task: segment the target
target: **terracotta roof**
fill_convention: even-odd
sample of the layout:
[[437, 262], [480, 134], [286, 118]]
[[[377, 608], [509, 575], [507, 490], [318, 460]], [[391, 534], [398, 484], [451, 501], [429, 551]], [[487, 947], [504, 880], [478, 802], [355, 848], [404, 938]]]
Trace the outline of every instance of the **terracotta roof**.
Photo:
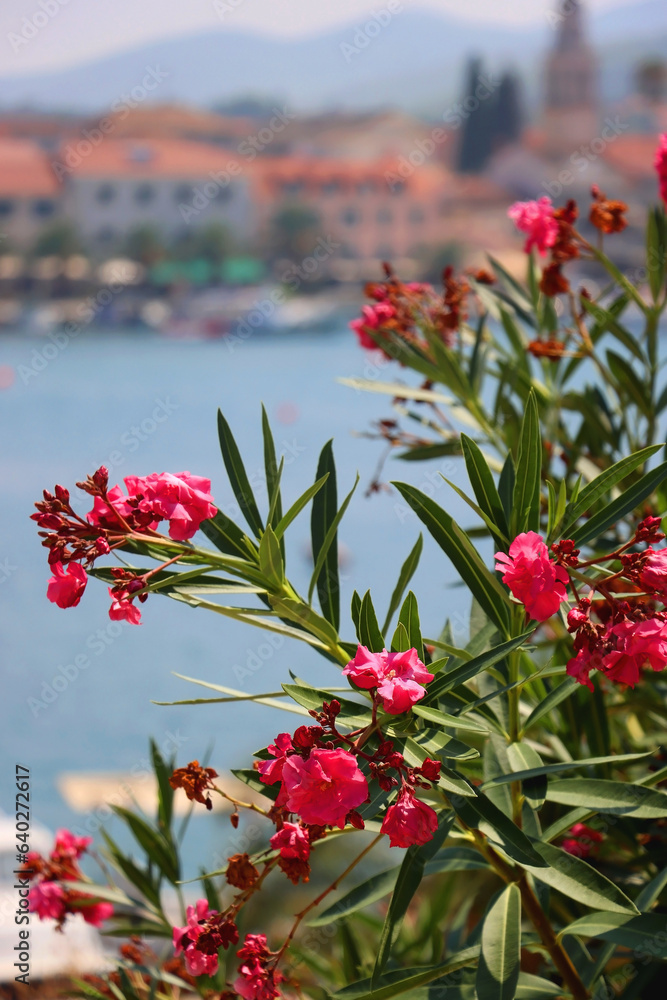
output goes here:
[[633, 180], [642, 180], [654, 176], [654, 161], [660, 138], [656, 135], [635, 134], [633, 135], [623, 135], [610, 142], [602, 155], [609, 165], [619, 173]]
[[[184, 178], [205, 178], [211, 172], [225, 171], [231, 163], [237, 163], [244, 167], [246, 161], [229, 151], [205, 143], [174, 139], [119, 139], [107, 136], [72, 168], [72, 175], [82, 177], [101, 177], [116, 178], [125, 176], [139, 178], [169, 177]], [[60, 149], [59, 158], [66, 163], [68, 143]]]
[[344, 190], [346, 186], [373, 183], [386, 192], [388, 173], [404, 180], [409, 190], [417, 194], [427, 194], [451, 181], [452, 174], [436, 163], [427, 163], [417, 168], [405, 179], [399, 171], [399, 162], [394, 157], [374, 161], [324, 158], [296, 155], [290, 157], [270, 158], [259, 158], [248, 168], [256, 183], [260, 194], [267, 198], [275, 197], [276, 189], [284, 184], [304, 182], [306, 194], [310, 185], [312, 193], [323, 184], [333, 182], [339, 183]]
[[[245, 118], [219, 115], [215, 113], [180, 105], [171, 105], [167, 104], [138, 107], [130, 110], [126, 109], [107, 116], [113, 123], [113, 135], [118, 138], [126, 136], [144, 137], [185, 138], [189, 136], [208, 137], [212, 139], [228, 137], [236, 137], [240, 139], [257, 131], [257, 123]], [[94, 127], [101, 117], [88, 121], [88, 127]]]
[[59, 186], [47, 155], [34, 143], [27, 140], [0, 138], [0, 195], [4, 197], [50, 197], [58, 194]]

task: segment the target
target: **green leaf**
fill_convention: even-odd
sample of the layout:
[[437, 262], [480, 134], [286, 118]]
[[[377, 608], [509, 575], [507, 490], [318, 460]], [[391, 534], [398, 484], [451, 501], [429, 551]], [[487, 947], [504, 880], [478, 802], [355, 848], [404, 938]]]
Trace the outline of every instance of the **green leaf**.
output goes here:
[[206, 520], [200, 526], [203, 533], [221, 552], [248, 560], [254, 548], [254, 544], [248, 536], [226, 515], [219, 509], [214, 517]]
[[[280, 520], [282, 516], [282, 503], [280, 487], [281, 474], [283, 462], [278, 467], [274, 440], [267, 414], [264, 406], [262, 403], [262, 425], [264, 452], [264, 460], [267, 491], [270, 507], [270, 515], [266, 523], [274, 527]], [[283, 563], [285, 558], [284, 542], [282, 538], [280, 544]]]
[[[527, 780], [539, 776], [557, 774], [584, 767], [593, 767], [608, 763], [622, 764], [635, 761], [652, 755], [653, 751], [643, 753], [620, 755], [612, 755], [559, 762], [550, 764], [543, 764], [522, 770], [517, 770], [510, 775], [503, 775], [493, 779], [489, 784], [497, 785], [519, 780]], [[583, 779], [567, 779], [579, 781]], [[554, 787], [553, 781], [549, 787]]]
[[380, 630], [370, 594], [368, 590], [361, 601], [359, 624], [357, 632], [360, 643], [365, 646], [372, 652], [381, 652], [385, 647], [385, 641]]
[[271, 526], [267, 525], [266, 529], [262, 535], [259, 547], [259, 558], [260, 570], [275, 590], [282, 590], [284, 579], [284, 568], [280, 544]]
[[411, 645], [406, 628], [401, 622], [399, 622], [394, 632], [391, 643], [391, 651], [393, 652], [406, 651], [410, 649]]
[[383, 927], [378, 948], [378, 953], [372, 977], [372, 987], [376, 987], [389, 958], [394, 940], [413, 897], [419, 887], [424, 876], [425, 864], [432, 859], [448, 836], [454, 823], [455, 815], [451, 810], [440, 814], [437, 829], [432, 839], [425, 844], [408, 848], [405, 855], [398, 874], [395, 887]]
[[596, 258], [603, 266], [618, 285], [624, 289], [643, 313], [647, 313], [648, 307], [637, 289], [621, 270], [601, 251], [591, 243], [590, 250]]
[[534, 392], [532, 390], [528, 397], [522, 425], [513, 496], [513, 510], [510, 522], [510, 533], [512, 538], [525, 531], [539, 531], [541, 470], [542, 460], [542, 449], [538, 410]]
[[648, 214], [647, 237], [647, 263], [649, 284], [654, 304], [658, 300], [665, 281], [665, 273], [667, 250], [667, 228], [664, 209], [660, 206], [651, 208]]
[[[331, 585], [338, 584], [337, 565], [338, 554], [337, 537], [337, 529], [345, 514], [359, 481], [358, 473], [354, 484], [329, 526], [314, 563], [314, 569], [309, 586], [308, 595], [308, 601], [311, 602], [315, 586], [325, 582], [322, 577], [330, 552], [334, 552], [336, 559], [336, 574], [335, 579], [329, 581]], [[328, 608], [332, 615], [330, 620], [337, 630], [340, 626], [339, 615], [339, 605], [325, 600], [322, 610], [325, 614]], [[314, 501], [313, 512], [315, 518], [315, 505], [317, 501], [317, 496]], [[338, 611], [338, 617], [333, 613]]]
[[150, 739], [150, 746], [151, 758], [158, 785], [158, 815], [163, 834], [168, 837], [170, 829], [173, 811], [174, 790], [170, 784], [169, 779], [173, 771], [173, 758], [169, 767], [158, 749], [153, 739]]
[[372, 876], [350, 890], [337, 901], [317, 916], [312, 918], [308, 922], [309, 926], [321, 926], [326, 925], [368, 906], [392, 892], [401, 867], [395, 866]]
[[578, 546], [582, 546], [599, 537], [606, 529], [615, 524], [629, 513], [635, 510], [667, 477], [667, 461], [648, 472], [637, 482], [631, 486], [598, 513], [582, 523], [581, 528], [575, 528], [573, 535]]
[[220, 410], [218, 410], [218, 430], [221, 450], [223, 459], [234, 494], [241, 510], [255, 536], [259, 537], [263, 529], [263, 525], [239, 450], [228, 423]]
[[[514, 780], [518, 780], [518, 776], [523, 770], [539, 769], [542, 765], [542, 761], [538, 753], [528, 744], [521, 742], [515, 742], [508, 745], [507, 752], [508, 760], [511, 767]], [[542, 806], [546, 797], [547, 785], [547, 778], [540, 774], [523, 779], [523, 793], [528, 803], [532, 809], [538, 811]]]
[[411, 590], [406, 597], [400, 612], [399, 619], [399, 623], [405, 627], [408, 637], [409, 644], [408, 648], [415, 648], [422, 663], [424, 659], [424, 653], [417, 600], [413, 592]]
[[565, 805], [586, 807], [592, 810], [643, 819], [662, 818], [667, 817], [667, 794], [639, 785], [601, 779], [576, 778], [551, 781], [548, 789], [547, 800]]
[[[272, 599], [272, 608], [279, 613], [281, 617], [293, 622], [305, 629], [324, 643], [333, 651], [338, 646], [338, 636], [335, 628], [312, 608], [301, 601], [289, 598]], [[342, 658], [341, 662], [348, 663], [347, 658]]]
[[299, 497], [283, 516], [274, 529], [276, 537], [280, 539], [284, 534], [287, 528], [309, 502], [320, 490], [328, 478], [328, 474], [319, 479]]
[[[286, 684], [282, 685], [284, 691], [300, 705], [304, 707], [309, 711], [313, 710], [321, 711], [324, 701], [331, 701], [331, 695], [325, 690], [320, 690], [300, 684]], [[370, 703], [364, 705], [336, 696], [341, 705], [341, 713], [339, 717], [342, 723], [353, 728], [363, 727], [369, 724], [371, 720], [371, 712]]]
[[393, 483], [409, 505], [420, 518], [447, 556], [486, 614], [505, 635], [509, 633], [508, 597], [499, 582], [487, 567], [465, 533], [447, 513], [431, 499], [408, 483]]
[[606, 355], [609, 368], [617, 384], [617, 390], [621, 400], [625, 399], [634, 404], [644, 416], [650, 417], [652, 406], [652, 402], [648, 394], [648, 387], [637, 375], [629, 364], [626, 358], [622, 357], [612, 350], [608, 350]]
[[165, 838], [162, 834], [155, 830], [137, 814], [119, 806], [111, 805], [112, 810], [124, 820], [137, 841], [146, 852], [149, 859], [156, 864], [165, 877], [173, 884], [177, 883], [180, 877], [180, 873], [178, 856], [174, 848]]
[[418, 703], [412, 706], [413, 713], [418, 716], [436, 724], [444, 727], [469, 731], [481, 734], [488, 734], [489, 730], [465, 716], [454, 716]]
[[513, 506], [513, 495], [515, 487], [516, 472], [512, 455], [508, 453], [499, 478], [498, 491], [508, 522], [512, 514]]
[[478, 1000], [514, 1000], [520, 969], [521, 947], [521, 896], [517, 884], [509, 884], [496, 900], [484, 919], [481, 942], [481, 953], [477, 971], [476, 990]]
[[[592, 335], [592, 339], [595, 343], [607, 330], [643, 364], [646, 360], [645, 355], [635, 336], [625, 327], [619, 323], [614, 311], [605, 309], [591, 299], [581, 296], [579, 301], [584, 310], [593, 316], [596, 321], [597, 329]], [[621, 300], [621, 305], [628, 301], [625, 295]]]
[[332, 995], [337, 1000], [390, 1000], [394, 997], [407, 993], [429, 983], [442, 978], [464, 967], [474, 964], [479, 956], [479, 947], [475, 946], [464, 950], [450, 957], [446, 962], [435, 965], [409, 969], [393, 970], [384, 974], [373, 985], [370, 978], [352, 984]]
[[115, 865], [134, 887], [154, 906], [158, 908], [161, 906], [159, 889], [150, 878], [148, 872], [140, 868], [130, 858], [126, 857], [112, 838], [102, 829], [102, 835]]
[[483, 793], [477, 791], [474, 798], [452, 799], [452, 804], [457, 812], [469, 827], [482, 830], [491, 840], [499, 845], [507, 855], [523, 866], [545, 866], [549, 863], [543, 860], [537, 846], [532, 844], [526, 835]]
[[431, 704], [448, 692], [458, 687], [502, 660], [511, 652], [521, 645], [534, 634], [533, 628], [463, 663], [449, 671], [441, 672], [428, 686], [424, 704]]
[[536, 840], [533, 846], [548, 867], [535, 868], [528, 865], [535, 878], [561, 892], [566, 896], [590, 907], [599, 908], [603, 907], [614, 912], [631, 913], [638, 912], [633, 902], [612, 882], [594, 868], [579, 858], [549, 844]]
[[667, 866], [653, 878], [639, 893], [635, 901], [636, 905], [640, 911], [645, 911], [651, 908], [659, 898], [667, 883]]
[[526, 731], [542, 718], [550, 712], [573, 693], [579, 686], [573, 678], [569, 677], [550, 692], [532, 711], [526, 720], [523, 728]]
[[388, 631], [392, 618], [399, 606], [403, 597], [404, 592], [416, 570], [420, 559], [423, 548], [423, 537], [421, 532], [416, 543], [402, 566], [397, 583], [392, 594], [389, 606], [383, 627], [383, 634]]
[[[337, 483], [335, 462], [333, 452], [333, 443], [330, 439], [324, 446], [319, 457], [316, 474], [317, 478], [327, 475], [326, 488], [315, 497], [311, 513], [311, 538], [314, 564], [318, 564], [320, 553], [327, 543], [329, 530], [335, 522], [337, 511]], [[338, 569], [338, 549], [336, 528], [328, 544], [325, 557], [317, 578], [318, 597], [323, 614], [338, 630], [340, 625], [340, 589]]]
[[494, 479], [487, 462], [477, 444], [466, 435], [462, 433], [461, 440], [466, 466], [471, 485], [479, 506], [493, 524], [497, 526], [500, 534], [509, 539], [509, 528], [500, 496], [496, 487]]
[[663, 444], [658, 444], [640, 450], [627, 457], [620, 460], [601, 473], [581, 490], [576, 501], [567, 505], [561, 526], [556, 522], [555, 529], [561, 537], [566, 537], [571, 528], [575, 525], [578, 519], [600, 500], [615, 486], [662, 448]]
[[262, 695], [250, 695], [232, 688], [201, 680], [177, 673], [173, 675], [188, 682], [222, 693], [227, 696], [223, 699], [214, 699], [219, 701], [253, 700], [261, 704], [265, 704], [269, 707], [281, 709], [294, 712], [295, 714], [304, 715], [302, 711], [294, 706], [282, 704], [272, 696]]
[[647, 958], [667, 959], [667, 937], [665, 933], [665, 915], [649, 914], [634, 915], [615, 912], [602, 911], [590, 913], [567, 926], [560, 934], [565, 935], [574, 935], [590, 938], [599, 938], [633, 950], [635, 960]]

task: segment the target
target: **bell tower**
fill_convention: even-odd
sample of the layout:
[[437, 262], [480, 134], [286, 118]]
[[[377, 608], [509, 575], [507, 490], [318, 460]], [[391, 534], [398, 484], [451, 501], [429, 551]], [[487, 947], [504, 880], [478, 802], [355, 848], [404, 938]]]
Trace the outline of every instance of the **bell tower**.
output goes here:
[[558, 12], [551, 14], [550, 21], [556, 32], [555, 43], [547, 59], [545, 77], [545, 106], [544, 119], [547, 152], [554, 157], [562, 157], [575, 152], [580, 145], [589, 143], [596, 137], [598, 128], [597, 83], [597, 62], [594, 52], [586, 40], [582, 0], [560, 0]]

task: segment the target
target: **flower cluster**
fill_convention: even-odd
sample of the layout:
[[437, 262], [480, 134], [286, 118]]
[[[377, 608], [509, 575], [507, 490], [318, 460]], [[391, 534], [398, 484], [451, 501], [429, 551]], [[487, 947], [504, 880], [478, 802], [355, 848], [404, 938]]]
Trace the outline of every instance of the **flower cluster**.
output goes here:
[[[384, 349], [382, 341], [393, 335], [429, 354], [431, 348], [420, 331], [425, 327], [432, 329], [448, 347], [453, 345], [455, 332], [468, 317], [467, 302], [472, 287], [464, 275], [457, 279], [451, 266], [445, 267], [442, 277], [443, 291], [440, 295], [429, 283], [401, 282], [386, 263], [384, 281], [368, 284], [365, 291], [372, 303], [363, 306], [361, 316], [351, 321], [349, 326], [357, 335], [360, 345], [366, 350], [383, 352], [387, 358], [393, 357], [388, 349]], [[486, 271], [472, 271], [471, 275], [478, 284], [493, 284], [494, 278]]]
[[173, 931], [173, 943], [176, 957], [183, 954], [188, 972], [193, 976], [214, 975], [218, 968], [218, 954], [221, 947], [226, 949], [232, 944], [236, 944], [239, 939], [238, 930], [234, 921], [214, 910], [210, 910], [207, 900], [201, 899], [193, 906], [188, 906], [186, 914], [187, 924], [183, 927], [175, 927]]
[[404, 652], [390, 652], [372, 653], [365, 646], [360, 645], [354, 658], [342, 671], [356, 687], [376, 693], [385, 711], [392, 715], [403, 714], [426, 695], [424, 685], [433, 680], [434, 675], [428, 672], [414, 648]]
[[566, 586], [569, 579], [567, 571], [550, 558], [549, 551], [542, 537], [535, 532], [531, 531], [518, 535], [511, 543], [508, 554], [501, 552], [496, 553], [496, 570], [501, 573], [503, 582], [508, 585], [514, 597], [523, 604], [529, 617], [537, 621], [545, 621], [557, 612], [562, 602], [566, 600]]
[[78, 862], [92, 841], [90, 837], [78, 837], [63, 828], [57, 832], [54, 847], [47, 859], [36, 852], [27, 852], [24, 865], [21, 869], [21, 875], [32, 883], [28, 895], [29, 908], [39, 916], [40, 920], [52, 919], [56, 921], [58, 929], [62, 929], [68, 915], [80, 914], [87, 923], [98, 927], [113, 914], [113, 904], [96, 901], [92, 895], [68, 888], [63, 883], [84, 881]]
[[[79, 604], [87, 583], [87, 571], [97, 558], [125, 545], [129, 539], [163, 538], [156, 530], [161, 521], [168, 521], [170, 539], [185, 542], [195, 534], [203, 521], [215, 515], [217, 509], [210, 494], [211, 481], [185, 472], [152, 474], [143, 478], [131, 476], [125, 478], [126, 493], [117, 485], [109, 489], [107, 468], [101, 466], [95, 473], [76, 485], [93, 498], [93, 506], [84, 519], [73, 510], [68, 490], [57, 484], [54, 494], [44, 490], [43, 500], [36, 504], [37, 512], [31, 516], [42, 529], [39, 533], [48, 552], [48, 562], [53, 574], [48, 582], [47, 598], [61, 608], [73, 607]], [[162, 566], [147, 574], [140, 575], [121, 568], [112, 569], [114, 586], [108, 589], [112, 601], [109, 613], [111, 620], [124, 620], [139, 625], [141, 615], [133, 600], [146, 601], [145, 589], [149, 577], [161, 570]]]

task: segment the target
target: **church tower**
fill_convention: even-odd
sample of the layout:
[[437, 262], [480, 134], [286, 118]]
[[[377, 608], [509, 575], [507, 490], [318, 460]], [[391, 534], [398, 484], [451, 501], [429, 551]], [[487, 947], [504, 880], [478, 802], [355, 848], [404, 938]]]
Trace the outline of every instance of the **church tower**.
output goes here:
[[544, 127], [546, 134], [546, 151], [555, 158], [566, 157], [576, 151], [581, 145], [590, 143], [597, 135], [599, 124], [597, 100], [597, 63], [594, 52], [586, 41], [581, 0], [560, 0], [558, 11], [551, 15], [550, 22], [556, 32], [555, 44], [546, 62]]

